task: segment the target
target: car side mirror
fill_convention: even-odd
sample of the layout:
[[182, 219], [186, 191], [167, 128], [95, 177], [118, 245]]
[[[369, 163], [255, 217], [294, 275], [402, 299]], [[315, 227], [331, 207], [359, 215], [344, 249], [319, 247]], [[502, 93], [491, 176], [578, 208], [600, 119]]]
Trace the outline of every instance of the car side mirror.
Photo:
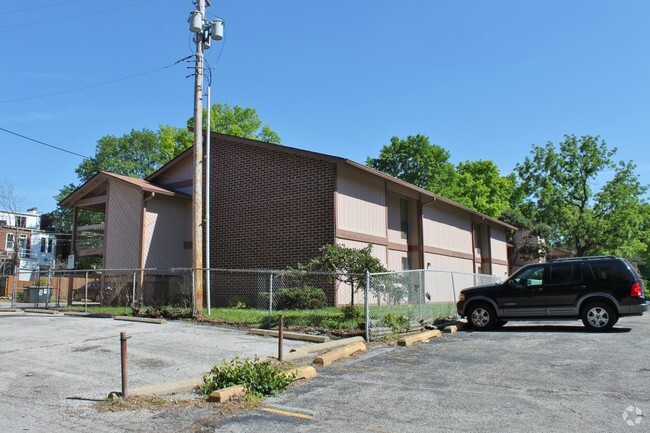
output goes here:
[[515, 286], [516, 288], [516, 284], [515, 281], [511, 279], [512, 280], [508, 280], [508, 284], [509, 286], [514, 288]]

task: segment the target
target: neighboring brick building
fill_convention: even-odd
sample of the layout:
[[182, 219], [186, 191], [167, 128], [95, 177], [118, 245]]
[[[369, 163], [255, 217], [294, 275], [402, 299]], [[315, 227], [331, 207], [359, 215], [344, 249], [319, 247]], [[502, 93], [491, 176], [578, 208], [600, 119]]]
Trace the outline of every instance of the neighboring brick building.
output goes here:
[[[514, 227], [370, 168], [346, 159], [212, 132], [211, 143], [211, 264], [214, 269], [279, 269], [305, 262], [317, 255], [320, 247], [328, 243], [340, 243], [352, 248], [373, 244], [373, 253], [391, 270], [427, 268], [469, 273], [506, 274], [508, 269], [506, 231]], [[136, 268], [191, 267], [191, 202], [193, 169], [192, 150], [188, 150], [142, 181], [101, 172], [60, 203], [65, 206], [95, 210], [107, 213], [104, 226], [89, 228], [117, 235], [113, 240], [105, 236], [105, 246], [87, 252], [73, 243], [77, 254], [103, 254], [105, 267], [117, 265], [111, 257], [120, 257], [119, 266]], [[80, 229], [76, 227], [73, 239], [78, 238]]]

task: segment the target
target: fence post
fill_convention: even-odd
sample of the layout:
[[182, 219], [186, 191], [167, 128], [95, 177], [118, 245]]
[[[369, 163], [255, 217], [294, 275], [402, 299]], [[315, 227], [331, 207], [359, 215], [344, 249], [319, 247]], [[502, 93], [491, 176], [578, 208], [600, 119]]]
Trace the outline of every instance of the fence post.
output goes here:
[[88, 293], [88, 271], [86, 271], [85, 276], [85, 291], [84, 298], [85, 312], [87, 312]]
[[16, 305], [16, 299], [18, 287], [18, 280], [20, 275], [19, 270], [19, 266], [15, 264], [14, 269], [14, 274], [12, 292], [12, 299], [11, 306], [13, 309]]
[[136, 302], [136, 287], [137, 273], [138, 272], [134, 271], [133, 276], [133, 283], [132, 296], [132, 300], [131, 307], [134, 308], [135, 308]]
[[[454, 272], [449, 272], [451, 273], [452, 287], [453, 294], [454, 306], [455, 307], [457, 300], [455, 283], [455, 279], [454, 276], [455, 276]], [[458, 318], [458, 314], [456, 309], [454, 308], [455, 313], [455, 317]]]
[[367, 269], [366, 274], [365, 297], [364, 303], [365, 311], [365, 338], [366, 342], [370, 342], [370, 323], [369, 300], [370, 278], [370, 272]]
[[[209, 266], [206, 271], [206, 283], [207, 306], [208, 318], [211, 314], [211, 272]], [[208, 262], [209, 264], [209, 259]]]
[[419, 270], [418, 273], [420, 290], [418, 295], [419, 311], [419, 320], [424, 320], [423, 314], [424, 292], [424, 270]]
[[61, 274], [59, 273], [57, 277], [57, 305], [56, 303], [57, 308], [60, 308], [60, 301], [61, 283]]
[[48, 269], [48, 274], [46, 286], [46, 307], [49, 308], [49, 301], [52, 294], [51, 281], [52, 276], [52, 272], [51, 269]]
[[192, 297], [193, 305], [192, 303], [193, 311], [193, 317], [196, 317], [198, 312], [197, 305], [196, 294], [195, 273], [195, 268], [191, 268], [191, 275], [192, 293]]
[[272, 324], [272, 316], [273, 296], [273, 290], [274, 274], [272, 273], [270, 274], [269, 283], [269, 329], [271, 328]]

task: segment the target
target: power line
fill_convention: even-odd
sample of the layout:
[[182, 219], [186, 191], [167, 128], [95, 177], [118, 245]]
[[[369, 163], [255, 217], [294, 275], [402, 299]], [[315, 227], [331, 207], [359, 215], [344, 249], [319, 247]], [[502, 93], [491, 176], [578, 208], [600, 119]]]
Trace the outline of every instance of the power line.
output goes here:
[[47, 5], [37, 6], [26, 8], [0, 12], [0, 15], [4, 15], [23, 12], [35, 10], [48, 8], [79, 1], [80, 0], [66, 0], [68, 1], [64, 1]]
[[84, 17], [102, 14], [108, 12], [139, 6], [144, 4], [153, 3], [159, 0], [148, 0], [145, 1], [128, 5], [91, 12], [72, 16], [57, 18], [46, 20], [24, 23], [15, 24], [11, 25], [0, 26], [0, 29], [11, 28], [26, 26], [30, 26], [74, 19]]
[[111, 80], [77, 88], [28, 97], [10, 99], [0, 101], [0, 104], [30, 100], [63, 94], [75, 92], [92, 88], [106, 85], [149, 74], [172, 67], [194, 56], [188, 56], [171, 64], [162, 67], [147, 71]]
[[8, 133], [39, 144], [70, 154], [81, 157], [85, 159], [90, 159], [90, 157], [68, 150], [60, 147], [49, 144], [39, 140], [34, 139], [18, 133], [8, 130], [4, 128], [0, 127], [0, 130]]

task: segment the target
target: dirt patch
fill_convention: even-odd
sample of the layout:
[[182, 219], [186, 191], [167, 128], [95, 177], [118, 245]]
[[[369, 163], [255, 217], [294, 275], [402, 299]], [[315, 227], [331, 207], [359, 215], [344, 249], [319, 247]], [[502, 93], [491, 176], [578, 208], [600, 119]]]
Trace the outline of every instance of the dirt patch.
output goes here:
[[226, 415], [238, 412], [246, 412], [254, 409], [261, 404], [261, 400], [253, 396], [237, 396], [224, 403], [216, 403], [208, 402], [205, 397], [201, 395], [195, 396], [197, 397], [180, 399], [151, 396], [133, 396], [126, 399], [121, 398], [107, 399], [96, 404], [95, 408], [101, 412], [110, 412], [137, 411], [145, 409], [154, 411], [167, 412], [182, 411], [188, 409], [204, 409], [209, 410], [221, 415]]

